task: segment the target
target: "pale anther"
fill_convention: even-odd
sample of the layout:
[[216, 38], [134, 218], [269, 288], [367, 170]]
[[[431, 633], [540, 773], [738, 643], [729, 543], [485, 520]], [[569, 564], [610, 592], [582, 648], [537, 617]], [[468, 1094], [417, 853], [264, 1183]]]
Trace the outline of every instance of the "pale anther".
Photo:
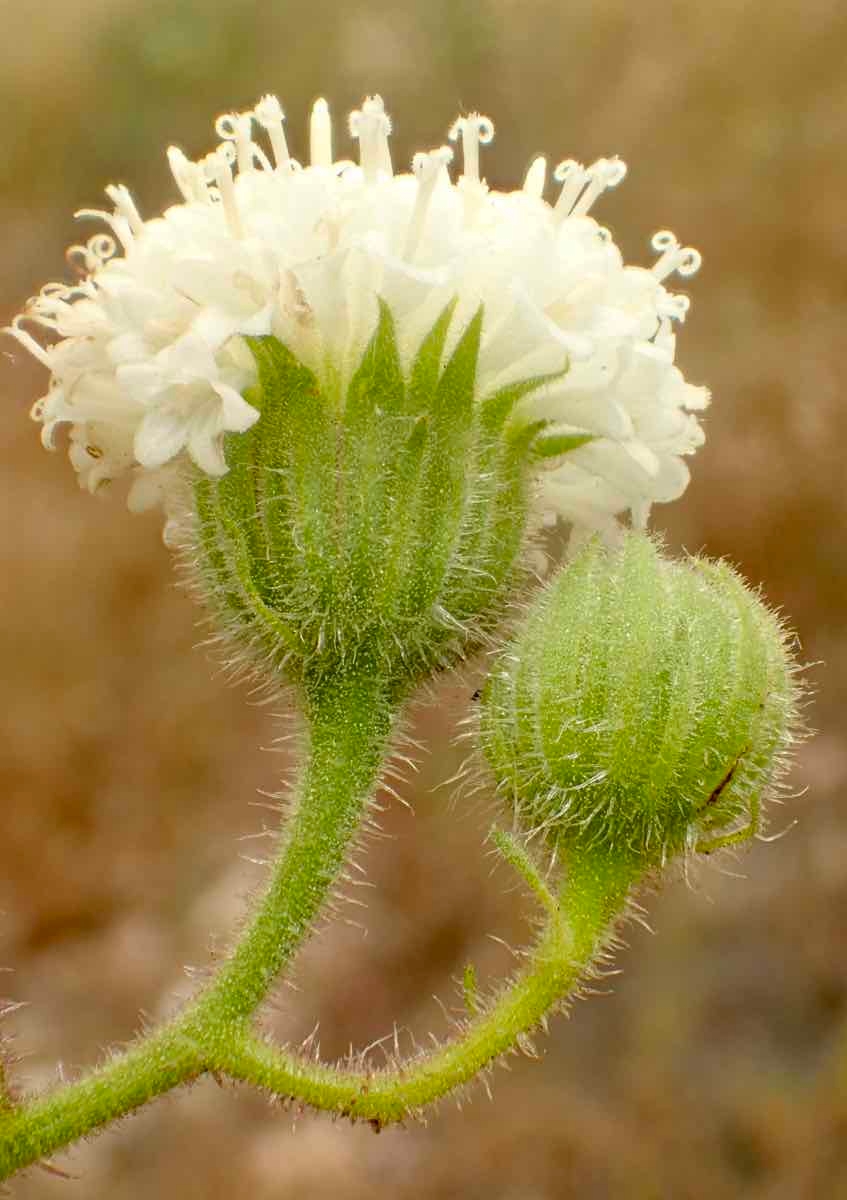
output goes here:
[[[5, 327], [3, 331], [11, 335], [34, 357], [45, 366], [49, 368], [51, 363], [48, 351], [42, 346], [26, 331], [20, 327], [20, 321], [27, 319], [25, 314], [20, 314], [14, 318], [9, 326]], [[41, 418], [38, 416], [33, 417], [37, 420]]]
[[404, 257], [409, 260], [414, 256], [425, 224], [427, 212], [435, 185], [442, 170], [446, 169], [453, 157], [453, 152], [449, 147], [443, 146], [427, 153], [422, 152], [415, 155], [412, 162], [412, 170], [417, 179], [418, 189], [414, 208], [411, 217], [404, 250]]
[[126, 185], [108, 185], [105, 190], [107, 195], [114, 205], [117, 213], [126, 220], [132, 233], [136, 235], [142, 231], [144, 224], [133, 198]]
[[475, 182], [480, 181], [479, 166], [479, 145], [490, 144], [494, 135], [494, 125], [490, 119], [478, 113], [471, 113], [464, 117], [459, 117], [450, 128], [448, 135], [450, 141], [455, 142], [461, 139], [463, 155], [463, 178]]
[[582, 191], [589, 180], [589, 173], [582, 164], [575, 160], [570, 159], [559, 163], [554, 170], [554, 179], [563, 185], [554, 209], [554, 217], [557, 224], [570, 215]]
[[351, 113], [349, 123], [351, 136], [359, 141], [361, 166], [366, 182], [371, 183], [375, 182], [379, 172], [392, 173], [388, 139], [391, 129], [390, 119], [385, 112], [382, 98], [377, 95], [365, 99], [361, 110], [356, 110]]
[[92, 209], [79, 209], [74, 214], [75, 219], [93, 219], [105, 222], [112, 230], [125, 251], [132, 243], [134, 239], [134, 235], [127, 220], [118, 212], [108, 212], [104, 210]]
[[252, 120], [252, 113], [245, 114], [226, 114], [218, 118], [215, 123], [215, 130], [224, 141], [235, 143], [237, 162], [239, 172], [246, 173], [253, 169]]
[[331, 117], [326, 99], [321, 98], [315, 101], [310, 118], [310, 162], [313, 167], [332, 167], [332, 130]]
[[254, 110], [254, 117], [267, 133], [270, 141], [276, 167], [280, 168], [284, 167], [289, 163], [290, 157], [284, 132], [284, 112], [277, 98], [271, 95], [267, 95], [259, 101]]
[[669, 294], [662, 297], [657, 304], [657, 311], [660, 317], [684, 323], [685, 318], [690, 308], [690, 297], [679, 294], [673, 295]]
[[233, 180], [232, 165], [235, 154], [232, 144], [225, 142], [204, 159], [203, 164], [209, 176], [217, 186], [228, 228], [234, 237], [239, 238], [243, 237], [243, 228], [237, 202]]
[[522, 189], [525, 194], [542, 199], [546, 181], [547, 161], [544, 156], [537, 156], [530, 165], [526, 173]]
[[167, 159], [175, 182], [187, 203], [195, 202], [208, 203], [210, 199], [203, 169], [201, 165], [192, 161], [178, 147], [170, 146], [167, 151]]
[[117, 251], [117, 245], [113, 237], [107, 234], [97, 234], [88, 240], [87, 247], [94, 264], [92, 269], [96, 269], [115, 255]]
[[697, 272], [702, 262], [702, 257], [698, 251], [691, 247], [682, 247], [674, 234], [669, 231], [660, 231], [652, 237], [651, 246], [660, 253], [660, 257], [651, 269], [657, 280], [662, 281], [674, 272], [686, 278]]
[[601, 158], [589, 167], [585, 173], [588, 181], [584, 191], [574, 205], [570, 215], [574, 217], [578, 217], [586, 215], [597, 198], [607, 189], [616, 186], [624, 179], [627, 170], [626, 165], [623, 161], [617, 158], [609, 159]]

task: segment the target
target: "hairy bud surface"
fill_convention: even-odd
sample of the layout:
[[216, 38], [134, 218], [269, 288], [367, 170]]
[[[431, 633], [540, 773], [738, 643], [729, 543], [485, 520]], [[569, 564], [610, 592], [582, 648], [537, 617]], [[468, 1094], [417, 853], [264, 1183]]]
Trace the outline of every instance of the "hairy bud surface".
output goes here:
[[501, 656], [483, 697], [482, 744], [500, 785], [528, 826], [543, 829], [556, 844], [625, 853], [656, 864], [687, 850], [708, 851], [745, 840], [758, 830], [762, 802], [772, 791], [797, 728], [798, 684], [783, 625], [729, 565], [700, 559], [669, 560], [646, 535], [629, 534], [620, 549], [605, 549], [595, 539], [541, 594], [512, 643]]

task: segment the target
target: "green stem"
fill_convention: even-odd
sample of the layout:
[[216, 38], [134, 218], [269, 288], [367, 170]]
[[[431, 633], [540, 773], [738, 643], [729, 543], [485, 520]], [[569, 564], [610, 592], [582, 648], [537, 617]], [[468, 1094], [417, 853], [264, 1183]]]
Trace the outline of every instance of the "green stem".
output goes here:
[[412, 1061], [383, 1070], [342, 1070], [296, 1057], [249, 1034], [217, 1047], [216, 1067], [229, 1076], [263, 1088], [279, 1096], [296, 1098], [316, 1108], [372, 1122], [378, 1127], [397, 1122], [472, 1080], [477, 1074], [514, 1047], [542, 1023], [547, 1013], [571, 993], [601, 948], [611, 922], [621, 910], [636, 873], [626, 869], [608, 870], [601, 863], [581, 861], [572, 863], [565, 895], [569, 910], [551, 913], [525, 970], [503, 991], [490, 1008], [468, 1023], [455, 1039]]
[[195, 1008], [192, 1023], [201, 1031], [217, 1024], [243, 1020], [252, 1015], [309, 931], [346, 859], [351, 841], [358, 830], [382, 762], [394, 715], [379, 681], [366, 674], [334, 677], [309, 688], [305, 697], [310, 737], [310, 755], [296, 807], [286, 827], [286, 841], [261, 905], [245, 935]]
[[155, 1097], [199, 1075], [205, 1067], [197, 1046], [174, 1030], [167, 1028], [138, 1042], [123, 1055], [110, 1061], [80, 1081], [64, 1086], [17, 1109], [0, 1113], [0, 1181], [20, 1169], [49, 1156], [59, 1149], [141, 1106]]
[[123, 1056], [116, 1057], [83, 1079], [11, 1110], [0, 1109], [0, 1180], [215, 1066], [207, 1049], [237, 1037], [308, 932], [342, 866], [373, 789], [391, 729], [393, 710], [373, 675], [327, 677], [305, 690], [310, 733], [310, 754], [294, 810], [286, 826], [286, 838], [269, 886], [246, 932], [210, 986], [173, 1023], [135, 1043]]
[[546, 910], [547, 924], [524, 970], [451, 1041], [411, 1061], [380, 1072], [345, 1070], [297, 1059], [255, 1037], [248, 1022], [307, 933], [342, 866], [376, 780], [392, 725], [393, 707], [374, 678], [366, 673], [326, 677], [305, 689], [312, 750], [279, 860], [251, 925], [213, 982], [183, 1014], [82, 1080], [13, 1109], [0, 1109], [0, 1179], [58, 1150], [167, 1091], [208, 1071], [217, 1071], [311, 1105], [381, 1125], [400, 1120], [468, 1082], [501, 1055], [519, 1045], [571, 991], [594, 959], [637, 874], [634, 864], [585, 853], [570, 858], [563, 903], [552, 894], [523, 847], [505, 834], [494, 838], [505, 858], [524, 876]]

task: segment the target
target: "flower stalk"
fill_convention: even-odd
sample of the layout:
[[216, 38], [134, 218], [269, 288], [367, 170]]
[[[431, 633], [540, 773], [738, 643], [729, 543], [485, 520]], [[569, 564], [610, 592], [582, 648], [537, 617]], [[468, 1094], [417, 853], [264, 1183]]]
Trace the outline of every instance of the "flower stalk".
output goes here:
[[283, 844], [264, 896], [247, 931], [207, 991], [198, 999], [190, 1024], [201, 1030], [204, 1041], [212, 1025], [226, 1026], [246, 1020], [255, 1012], [310, 930], [349, 855], [351, 845], [359, 830], [385, 757], [394, 715], [381, 681], [362, 671], [356, 675], [326, 678], [310, 690], [306, 704], [310, 745], [309, 756], [293, 810], [283, 831]]
[[506, 1052], [526, 1047], [526, 1039], [569, 994], [600, 952], [636, 878], [628, 868], [611, 872], [573, 861], [561, 899], [552, 895], [525, 849], [505, 834], [493, 835], [504, 859], [517, 869], [543, 906], [546, 922], [524, 970], [450, 1040], [430, 1053], [381, 1071], [337, 1069], [273, 1047], [255, 1032], [253, 1018], [285, 964], [304, 939], [334, 881], [371, 793], [391, 726], [390, 711], [362, 680], [348, 680], [314, 699], [311, 752], [304, 774], [301, 795], [266, 893], [239, 944], [206, 990], [168, 1025], [145, 1036], [86, 1077], [0, 1114], [0, 1180], [50, 1155], [165, 1093], [208, 1072], [257, 1086], [279, 1097], [381, 1126], [400, 1121], [469, 1082]]
[[[48, 284], [7, 331], [50, 372], [48, 391], [32, 408], [46, 446], [68, 425], [70, 459], [84, 488], [127, 480], [130, 508], [164, 507], [168, 534], [234, 655], [272, 685], [293, 685], [309, 745], [265, 891], [227, 960], [179, 1015], [82, 1079], [15, 1104], [0, 1080], [0, 1178], [48, 1156], [171, 1089], [210, 1072], [380, 1127], [419, 1112], [519, 1048], [567, 1000], [606, 949], [634, 886], [673, 857], [739, 844], [757, 831], [763, 799], [795, 729], [797, 690], [782, 628], [727, 567], [669, 564], [642, 533], [652, 505], [682, 495], [709, 393], [686, 382], [675, 363], [675, 328], [686, 316], [689, 299], [666, 290], [668, 277], [695, 273], [701, 256], [664, 230], [652, 240], [659, 259], [651, 269], [628, 266], [591, 209], [627, 172], [618, 158], [557, 166], [558, 197], [548, 202], [546, 159], [535, 159], [519, 192], [495, 192], [485, 183], [481, 151], [494, 137], [492, 121], [476, 112], [459, 119], [448, 133], [461, 152], [462, 173], [451, 179], [452, 149], [416, 153], [410, 173], [395, 173], [389, 148], [390, 120], [376, 95], [350, 116], [361, 162], [335, 161], [332, 119], [323, 99], [313, 107], [307, 167], [292, 158], [276, 98], [217, 120], [220, 146], [195, 163], [172, 146], [167, 156], [183, 202], [145, 222], [125, 187], [107, 189], [114, 211], [93, 214], [110, 228], [71, 250], [83, 277], [73, 284]], [[520, 971], [483, 1005], [471, 967], [465, 973], [466, 1020], [445, 1044], [382, 1070], [317, 1064], [269, 1044], [256, 1029], [261, 1007], [322, 914], [366, 818], [403, 704], [416, 688], [483, 647], [498, 652], [481, 708], [481, 745], [514, 819], [514, 833], [493, 832], [492, 843], [537, 898], [544, 924]], [[584, 552], [532, 599], [529, 578], [540, 526], [562, 519]], [[520, 606], [526, 617], [509, 641], [503, 631]]]

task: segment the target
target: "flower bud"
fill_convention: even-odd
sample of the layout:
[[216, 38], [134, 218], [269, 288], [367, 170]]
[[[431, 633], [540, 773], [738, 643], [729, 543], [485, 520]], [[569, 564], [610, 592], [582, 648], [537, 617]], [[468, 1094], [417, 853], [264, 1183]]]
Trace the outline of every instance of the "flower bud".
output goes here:
[[631, 856], [651, 867], [690, 849], [706, 852], [751, 838], [759, 828], [761, 804], [777, 780], [798, 725], [798, 683], [785, 628], [728, 564], [700, 559], [670, 560], [645, 535], [629, 534], [620, 548], [611, 551], [593, 541], [541, 594], [493, 672], [483, 697], [482, 743], [501, 790], [514, 804], [522, 823], [545, 832], [554, 844], [576, 851], [595, 848]]

